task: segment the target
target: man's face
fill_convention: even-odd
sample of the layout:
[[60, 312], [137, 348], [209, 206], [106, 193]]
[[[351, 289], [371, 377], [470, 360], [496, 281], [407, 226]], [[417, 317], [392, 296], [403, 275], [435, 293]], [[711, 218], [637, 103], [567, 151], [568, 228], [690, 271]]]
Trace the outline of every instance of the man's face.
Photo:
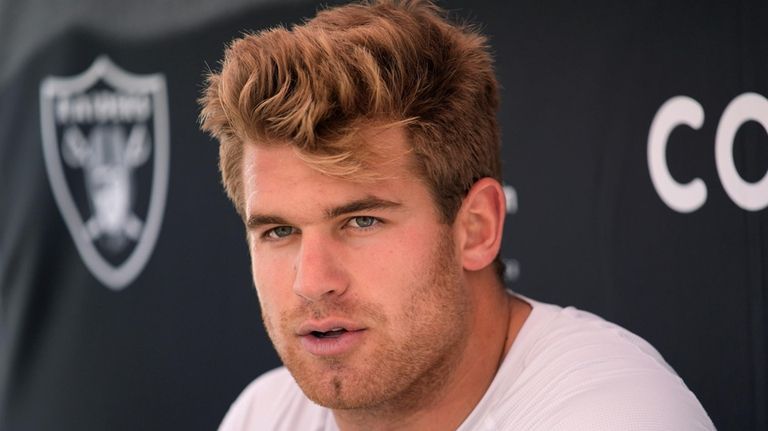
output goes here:
[[[335, 409], [367, 408], [397, 404], [400, 409], [414, 404], [441, 384], [462, 354], [468, 336], [469, 306], [451, 226], [442, 224], [428, 189], [408, 168], [406, 155], [382, 166], [382, 180], [356, 182], [323, 175], [303, 162], [289, 146], [267, 147], [247, 146], [244, 155], [244, 191], [253, 276], [262, 309], [263, 321], [281, 359], [310, 400]], [[367, 134], [366, 143], [388, 154], [407, 154], [404, 133], [398, 128]]]

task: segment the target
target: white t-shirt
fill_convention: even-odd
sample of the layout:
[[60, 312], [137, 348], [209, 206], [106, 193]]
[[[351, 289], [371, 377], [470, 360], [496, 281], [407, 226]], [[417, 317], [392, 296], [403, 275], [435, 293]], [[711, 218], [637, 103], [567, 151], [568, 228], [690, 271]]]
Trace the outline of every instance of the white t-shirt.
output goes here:
[[[564, 308], [523, 298], [532, 305], [532, 310], [484, 396], [457, 431], [483, 430], [600, 431], [606, 430], [637, 431], [665, 430], [678, 431], [716, 429], [695, 396], [653, 347], [637, 336], [592, 314], [570, 307]], [[332, 412], [307, 399], [287, 370], [282, 367], [264, 374], [249, 385], [231, 407], [218, 431], [272, 430], [297, 431], [338, 431]]]

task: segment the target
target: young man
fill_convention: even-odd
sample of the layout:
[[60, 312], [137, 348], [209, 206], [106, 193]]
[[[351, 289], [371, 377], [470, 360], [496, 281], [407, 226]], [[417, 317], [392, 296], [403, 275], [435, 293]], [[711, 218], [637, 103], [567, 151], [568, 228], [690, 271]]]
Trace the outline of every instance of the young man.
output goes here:
[[235, 402], [220, 428], [224, 430], [625, 430], [706, 430], [714, 428], [698, 401], [652, 347], [639, 338], [588, 313], [541, 303], [506, 292], [500, 277], [499, 253], [505, 210], [500, 171], [496, 81], [485, 38], [469, 28], [450, 24], [436, 6], [422, 1], [379, 1], [326, 10], [299, 27], [266, 31], [236, 40], [227, 50], [220, 74], [210, 74], [202, 101], [202, 127], [220, 141], [220, 164], [225, 188], [246, 224], [253, 276], [266, 329], [285, 366], [256, 379]]

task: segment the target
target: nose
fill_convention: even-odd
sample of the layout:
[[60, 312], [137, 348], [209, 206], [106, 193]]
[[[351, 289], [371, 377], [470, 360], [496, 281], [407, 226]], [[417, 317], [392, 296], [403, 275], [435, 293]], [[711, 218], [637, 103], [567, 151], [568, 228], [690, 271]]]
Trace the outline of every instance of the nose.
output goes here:
[[304, 232], [302, 236], [302, 241], [296, 259], [294, 268], [295, 274], [293, 289], [295, 294], [311, 302], [341, 296], [348, 288], [349, 280], [340, 261], [333, 239], [317, 236]]

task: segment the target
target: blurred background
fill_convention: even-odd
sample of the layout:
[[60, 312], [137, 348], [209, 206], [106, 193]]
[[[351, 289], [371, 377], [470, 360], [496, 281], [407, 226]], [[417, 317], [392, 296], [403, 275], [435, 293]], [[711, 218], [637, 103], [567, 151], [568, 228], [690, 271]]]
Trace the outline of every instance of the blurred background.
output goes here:
[[[216, 69], [226, 43], [246, 31], [294, 23], [313, 15], [319, 5], [308, 1], [232, 0], [213, 2], [202, 0], [0, 0], [0, 431], [214, 429], [245, 384], [279, 362], [261, 326], [258, 303], [251, 283], [243, 227], [219, 185], [216, 144], [198, 130], [196, 102], [206, 70]], [[493, 45], [502, 92], [501, 124], [508, 211], [504, 250], [509, 287], [534, 299], [584, 308], [622, 325], [650, 341], [689, 385], [720, 430], [767, 430], [766, 298], [768, 279], [768, 5], [765, 1], [493, 1], [440, 1], [455, 17], [479, 23]]]

